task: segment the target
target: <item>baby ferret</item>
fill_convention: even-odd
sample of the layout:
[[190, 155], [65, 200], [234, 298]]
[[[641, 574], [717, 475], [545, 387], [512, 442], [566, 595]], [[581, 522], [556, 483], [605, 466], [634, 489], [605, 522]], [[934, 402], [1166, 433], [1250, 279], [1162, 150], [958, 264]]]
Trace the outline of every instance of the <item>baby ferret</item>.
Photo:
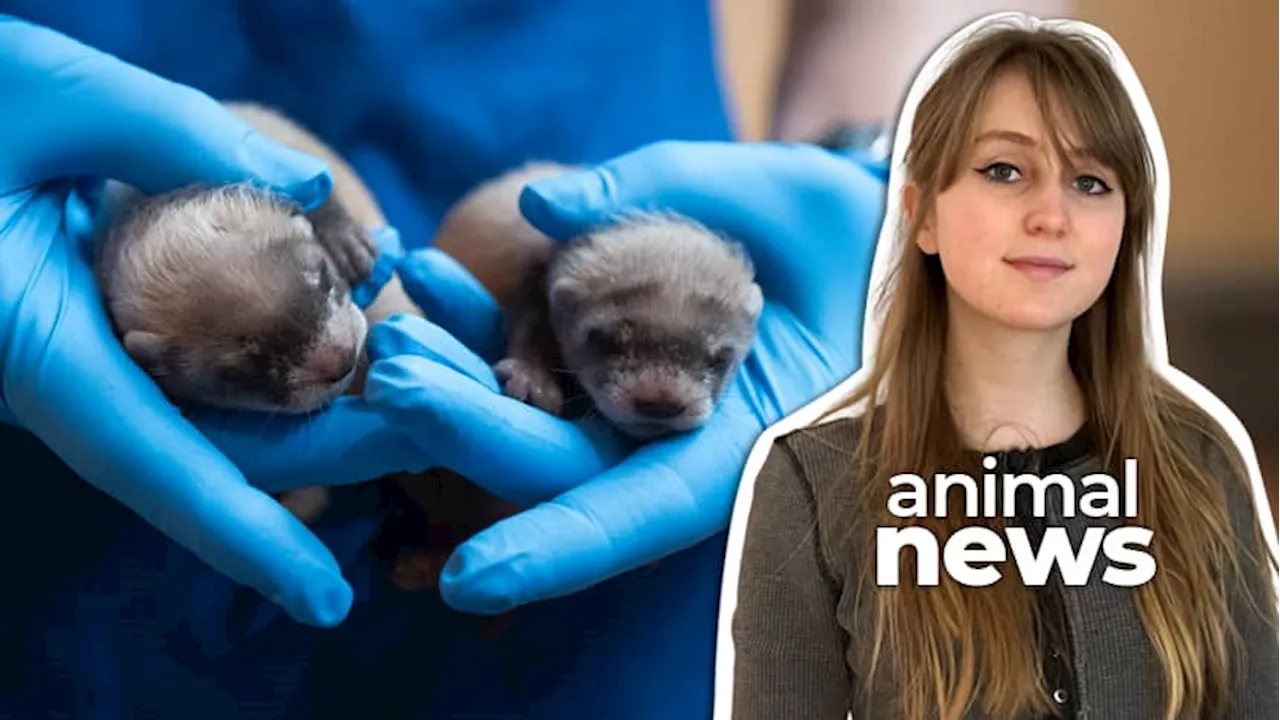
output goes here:
[[455, 258], [492, 292], [508, 317], [509, 333], [506, 357], [493, 367], [507, 394], [555, 414], [596, 411], [620, 431], [641, 441], [699, 428], [710, 417], [724, 388], [753, 343], [763, 298], [748, 257], [740, 246], [690, 219], [669, 213], [630, 212], [561, 243], [553, 241], [526, 221], [519, 210], [519, 195], [527, 183], [574, 169], [554, 162], [532, 162], [480, 185], [449, 210], [433, 244]]
[[129, 190], [115, 190], [113, 202], [128, 203], [99, 246], [98, 270], [108, 307], [128, 354], [171, 396], [224, 408], [303, 413], [320, 407], [351, 385], [367, 327], [364, 316], [351, 301], [350, 286], [368, 266], [367, 258], [359, 257], [359, 264], [347, 269], [332, 260], [325, 246], [347, 242], [358, 245], [363, 235], [343, 222], [318, 222], [280, 199], [245, 186], [187, 188], [130, 202], [120, 197]]
[[[108, 211], [112, 215], [96, 248], [96, 270], [107, 308], [128, 354], [171, 396], [222, 408], [297, 413], [318, 409], [353, 386], [369, 322], [352, 300], [351, 289], [369, 277], [378, 250], [364, 228], [338, 199], [347, 188], [336, 187], [330, 198], [316, 210], [307, 213], [281, 196], [246, 185], [188, 187], [150, 197], [118, 184], [109, 189]], [[227, 105], [242, 117], [264, 112], [250, 105]]]
[[[331, 196], [318, 208], [308, 213], [281, 196], [246, 184], [209, 187], [193, 186], [151, 196], [115, 182], [108, 185], [105, 229], [95, 245], [95, 270], [107, 310], [126, 351], [172, 399], [230, 409], [302, 414], [318, 409], [345, 392], [359, 392], [366, 366], [363, 350], [369, 325], [397, 312], [418, 312], [394, 276], [364, 313], [353, 303], [351, 289], [369, 278], [378, 249], [366, 230], [386, 224], [378, 205], [351, 168], [309, 132], [274, 110], [247, 103], [226, 103], [229, 110], [269, 137], [327, 161], [333, 181]], [[280, 500], [303, 520], [313, 520], [326, 505], [327, 493], [322, 487], [282, 493]]]

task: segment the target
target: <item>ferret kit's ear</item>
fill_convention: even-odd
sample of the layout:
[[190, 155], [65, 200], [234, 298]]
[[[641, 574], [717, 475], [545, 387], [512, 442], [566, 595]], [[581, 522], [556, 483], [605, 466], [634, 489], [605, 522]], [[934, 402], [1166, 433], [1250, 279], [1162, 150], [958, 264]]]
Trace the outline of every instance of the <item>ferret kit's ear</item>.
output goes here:
[[583, 301], [583, 290], [576, 281], [564, 277], [554, 282], [549, 292], [549, 309], [556, 315], [571, 315], [577, 312]]
[[143, 331], [131, 331], [124, 334], [123, 343], [126, 351], [137, 364], [146, 371], [154, 374], [163, 372], [167, 346], [166, 342], [159, 334]]

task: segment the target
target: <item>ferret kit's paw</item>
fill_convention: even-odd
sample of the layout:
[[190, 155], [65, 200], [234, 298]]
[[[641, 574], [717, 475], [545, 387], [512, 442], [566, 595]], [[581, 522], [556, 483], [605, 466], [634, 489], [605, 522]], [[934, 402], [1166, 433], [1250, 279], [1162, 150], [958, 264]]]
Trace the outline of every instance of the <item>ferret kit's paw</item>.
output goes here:
[[378, 248], [375, 239], [354, 221], [348, 218], [312, 217], [316, 237], [327, 252], [345, 281], [353, 288], [366, 281], [370, 276], [378, 254]]
[[502, 385], [504, 393], [510, 397], [527, 403], [554, 415], [559, 415], [563, 405], [562, 392], [554, 375], [547, 369], [517, 358], [507, 358], [494, 365], [494, 372]]

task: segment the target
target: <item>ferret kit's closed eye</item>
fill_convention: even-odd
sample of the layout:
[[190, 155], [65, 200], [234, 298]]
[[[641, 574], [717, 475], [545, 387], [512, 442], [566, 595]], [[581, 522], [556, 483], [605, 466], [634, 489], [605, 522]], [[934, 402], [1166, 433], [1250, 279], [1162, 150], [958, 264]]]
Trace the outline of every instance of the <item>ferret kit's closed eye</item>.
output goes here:
[[552, 163], [532, 163], [481, 186], [460, 201], [445, 219], [435, 245], [456, 258], [488, 287], [506, 311], [510, 329], [507, 356], [494, 367], [506, 393], [555, 414], [597, 412], [623, 433], [642, 441], [696, 429], [709, 420], [724, 389], [753, 344], [763, 301], [750, 261], [740, 247], [690, 219], [669, 213], [632, 213], [558, 244], [525, 223], [518, 207], [519, 193], [527, 182], [569, 169]]

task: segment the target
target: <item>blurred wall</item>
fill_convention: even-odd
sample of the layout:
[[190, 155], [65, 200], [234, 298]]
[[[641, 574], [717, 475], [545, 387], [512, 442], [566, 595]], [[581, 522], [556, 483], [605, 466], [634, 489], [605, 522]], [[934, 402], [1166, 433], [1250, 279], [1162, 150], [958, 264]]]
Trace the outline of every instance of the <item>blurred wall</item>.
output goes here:
[[1211, 390], [1234, 410], [1251, 434], [1276, 515], [1280, 464], [1280, 420], [1271, 400], [1280, 393], [1277, 326], [1280, 321], [1277, 273], [1280, 240], [1277, 207], [1280, 143], [1270, 132], [1277, 121], [1277, 39], [1270, 31], [1279, 21], [1277, 5], [1267, 0], [1238, 0], [1228, 3], [1164, 0], [1158, 6], [1135, 0], [1076, 0], [1076, 15], [1107, 30], [1125, 50], [1143, 82], [1159, 121], [1172, 172], [1170, 213], [1165, 260], [1165, 314], [1171, 362]]
[[[1280, 166], [1270, 159], [1280, 155], [1280, 142], [1269, 133], [1277, 121], [1277, 37], [1269, 34], [1278, 22], [1277, 5], [1267, 0], [1235, 0], [1226, 4], [1198, 0], [1076, 0], [1075, 16], [1098, 25], [1116, 38], [1135, 67], [1157, 115], [1173, 174], [1164, 286], [1166, 324], [1171, 362], [1207, 387], [1232, 408], [1252, 434], [1275, 513], [1280, 462], [1280, 418], [1271, 400], [1280, 394], [1277, 326], [1280, 322], [1277, 274], [1280, 231], [1277, 224]], [[734, 96], [744, 139], [765, 138], [790, 0], [718, 0], [724, 74]]]
[[785, 50], [785, 27], [790, 11], [791, 0], [712, 0], [717, 12], [722, 72], [736, 106], [741, 134], [745, 139], [760, 139], [767, 135], [777, 73]]
[[1277, 5], [1269, 0], [1238, 0], [1228, 3], [1165, 0], [1159, 4], [1158, 19], [1151, 16], [1148, 3], [1131, 0], [1076, 0], [1077, 14], [1109, 31], [1125, 50], [1137, 70], [1156, 111], [1170, 159], [1173, 176], [1167, 273], [1180, 277], [1197, 278], [1222, 271], [1235, 280], [1242, 273], [1275, 286], [1277, 267], [1277, 194], [1280, 188], [1275, 162], [1278, 140], [1269, 133], [1277, 121], [1277, 67], [1270, 64], [1277, 56], [1277, 36], [1270, 34], [1278, 19]]

